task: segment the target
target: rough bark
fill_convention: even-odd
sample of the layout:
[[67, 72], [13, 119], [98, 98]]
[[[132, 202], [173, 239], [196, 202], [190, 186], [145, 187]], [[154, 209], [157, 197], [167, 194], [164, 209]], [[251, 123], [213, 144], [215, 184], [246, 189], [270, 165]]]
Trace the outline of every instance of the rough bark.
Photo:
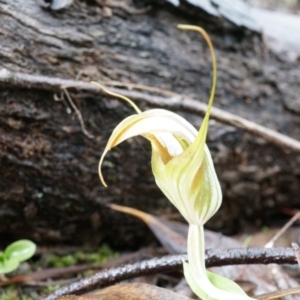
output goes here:
[[[219, 66], [218, 89], [215, 102], [216, 106], [297, 139], [300, 137], [298, 91], [297, 83], [300, 75], [297, 65], [282, 60], [266, 50], [260, 36], [238, 29], [228, 30], [199, 11], [188, 12], [154, 3], [150, 11], [138, 15], [130, 2], [122, 8], [108, 8], [92, 2], [78, 1], [65, 11], [59, 13], [44, 9], [35, 0], [20, 1], [0, 0], [0, 67], [13, 71], [63, 78], [105, 81], [110, 80], [143, 84], [170, 90], [206, 101], [210, 90], [211, 72], [207, 47], [201, 38], [190, 32], [179, 32], [174, 26], [179, 23], [191, 23], [206, 27], [215, 45]], [[61, 95], [42, 89], [14, 88], [2, 84], [0, 91], [0, 153], [1, 163], [0, 200], [0, 229], [2, 236], [30, 238], [38, 242], [53, 243], [64, 242], [97, 244], [103, 238], [118, 246], [139, 244], [147, 239], [146, 228], [139, 222], [109, 210], [104, 205], [112, 202], [135, 207], [159, 214], [169, 214], [171, 206], [155, 186], [150, 167], [149, 145], [141, 138], [117, 147], [108, 155], [104, 165], [104, 172], [109, 188], [103, 188], [98, 180], [97, 167], [101, 152], [112, 130], [120, 120], [132, 113], [132, 109], [123, 103], [103, 95], [78, 91], [71, 94], [75, 104], [81, 112], [83, 121], [92, 138], [83, 133], [78, 117], [67, 100], [55, 101]], [[300, 155], [293, 152], [289, 153], [274, 145], [234, 127], [211, 121], [209, 143], [224, 192], [224, 203], [220, 212], [208, 224], [212, 228], [234, 233], [245, 220], [254, 221], [256, 225], [269, 224], [275, 216], [280, 216], [280, 208], [296, 206], [298, 201], [300, 170]], [[182, 108], [179, 113], [183, 114], [198, 127], [202, 117]], [[151, 106], [140, 101], [139, 105], [144, 110]]]

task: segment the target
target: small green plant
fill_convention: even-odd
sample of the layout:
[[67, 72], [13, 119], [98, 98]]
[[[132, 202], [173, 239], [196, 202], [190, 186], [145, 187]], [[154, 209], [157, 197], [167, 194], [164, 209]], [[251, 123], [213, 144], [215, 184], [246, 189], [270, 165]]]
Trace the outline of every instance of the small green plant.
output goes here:
[[4, 251], [5, 252], [0, 252], [0, 274], [5, 274], [13, 271], [17, 269], [20, 263], [32, 257], [34, 254], [36, 250], [36, 245], [32, 242], [28, 240], [19, 240], [9, 245]]

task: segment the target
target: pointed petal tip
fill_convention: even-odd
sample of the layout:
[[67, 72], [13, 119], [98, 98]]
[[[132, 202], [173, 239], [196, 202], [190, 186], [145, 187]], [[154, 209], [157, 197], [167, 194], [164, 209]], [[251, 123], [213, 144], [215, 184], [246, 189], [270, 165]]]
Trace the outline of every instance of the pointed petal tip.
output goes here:
[[103, 185], [106, 189], [108, 186], [103, 180], [102, 182]]
[[98, 171], [99, 177], [101, 182], [104, 187], [107, 187], [107, 185], [102, 174], [102, 170], [101, 169], [104, 158], [106, 154], [110, 149], [106, 149], [108, 148], [106, 147], [100, 159], [98, 167]]
[[125, 101], [129, 103], [138, 114], [142, 113], [141, 112], [141, 110], [136, 106], [134, 102], [130, 99], [129, 98], [117, 93], [113, 92], [109, 90], [104, 86], [95, 81], [91, 81], [90, 83], [96, 86], [101, 90], [105, 92], [107, 94], [116, 97]]
[[205, 30], [202, 27], [198, 26], [189, 25], [185, 24], [179, 24], [178, 23], [177, 28], [183, 30], [188, 30], [201, 31], [201, 32]]
[[108, 186], [104, 180], [103, 176], [101, 173], [99, 174], [100, 180], [101, 182], [104, 187], [107, 188]]
[[117, 207], [118, 209], [118, 205], [112, 203], [108, 203], [107, 205], [106, 203], [106, 206], [112, 209], [116, 210]]
[[102, 159], [99, 164], [99, 171], [98, 169], [99, 177], [101, 182], [104, 187], [107, 187], [107, 185], [102, 174], [101, 167], [102, 163]]

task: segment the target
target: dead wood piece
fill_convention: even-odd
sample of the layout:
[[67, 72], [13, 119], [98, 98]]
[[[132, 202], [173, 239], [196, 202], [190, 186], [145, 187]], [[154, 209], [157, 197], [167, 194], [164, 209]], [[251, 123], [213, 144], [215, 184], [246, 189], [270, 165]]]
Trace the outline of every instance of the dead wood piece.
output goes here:
[[82, 44], [91, 45], [92, 41], [91, 37], [85, 34], [78, 32], [74, 35], [74, 32], [69, 29], [62, 28], [54, 30], [48, 27], [44, 26], [35, 19], [31, 17], [16, 9], [13, 9], [9, 6], [2, 5], [0, 8], [0, 14], [8, 15], [23, 25], [30, 28], [35, 31], [44, 35], [53, 37], [68, 41], [75, 44]]
[[[86, 81], [97, 80], [104, 82], [108, 80], [130, 82], [159, 87], [204, 100], [210, 88], [210, 65], [207, 60], [207, 47], [199, 36], [191, 33], [179, 32], [174, 28], [176, 23], [188, 23], [195, 20], [210, 33], [216, 48], [219, 70], [216, 104], [223, 109], [284, 133], [296, 139], [300, 137], [299, 117], [284, 108], [291, 107], [285, 100], [297, 99], [297, 65], [289, 65], [265, 51], [265, 47], [258, 36], [235, 31], [215, 30], [222, 27], [216, 18], [203, 17], [205, 13], [195, 9], [183, 10], [181, 5], [177, 10], [154, 2], [152, 12], [133, 16], [121, 9], [111, 8], [111, 18], [92, 1], [77, 1], [68, 9], [60, 13], [42, 8], [36, 0], [27, 0], [24, 6], [22, 0], [0, 0], [0, 45], [1, 67], [16, 72], [50, 76], [54, 78], [74, 78], [83, 72]], [[1, 234], [31, 238], [38, 242], [72, 243], [96, 245], [104, 238], [112, 245], [118, 247], [141, 244], [141, 237], [148, 237], [145, 226], [138, 229], [128, 217], [128, 223], [105, 208], [103, 204], [112, 203], [125, 204], [140, 208], [147, 207], [151, 211], [162, 215], [169, 206], [156, 186], [149, 166], [148, 145], [145, 141], [124, 144], [114, 150], [107, 158], [104, 171], [111, 188], [106, 190], [100, 186], [97, 171], [99, 157], [112, 130], [120, 120], [132, 113], [132, 109], [116, 100], [94, 92], [79, 91], [71, 94], [74, 103], [80, 111], [86, 129], [96, 137], [92, 140], [87, 138], [80, 127], [78, 119], [69, 102], [59, 103], [53, 101], [53, 94], [59, 91], [60, 83], [50, 89], [43, 89], [41, 81], [36, 89], [23, 89], [13, 83], [3, 83], [1, 90], [1, 128], [0, 151], [2, 180], [1, 185]], [[238, 227], [239, 220], [259, 220], [259, 227], [265, 221], [276, 220], [282, 206], [297, 206], [299, 165], [299, 154], [286, 155], [271, 143], [265, 142], [231, 126], [225, 126], [212, 120], [208, 142], [223, 186], [224, 202], [217, 221], [211, 220], [210, 228], [232, 234]], [[194, 124], [200, 124], [199, 114], [186, 106], [182, 97], [176, 94], [151, 96], [144, 91], [129, 91], [120, 88], [121, 93], [131, 93], [143, 110], [150, 107], [170, 105], [171, 110], [176, 109]], [[146, 1], [136, 1], [138, 7], [143, 7]], [[48, 115], [47, 119], [36, 120], [42, 114]], [[131, 3], [126, 0], [118, 2]], [[24, 224], [28, 227], [25, 233]]]

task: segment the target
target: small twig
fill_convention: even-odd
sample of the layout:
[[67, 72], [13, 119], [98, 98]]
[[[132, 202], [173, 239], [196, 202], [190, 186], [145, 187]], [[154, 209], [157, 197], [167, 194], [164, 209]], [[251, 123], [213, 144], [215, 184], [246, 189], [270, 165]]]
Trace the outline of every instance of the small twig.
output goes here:
[[296, 220], [300, 218], [300, 211], [299, 211], [280, 229], [268, 243], [263, 247], [268, 248], [269, 248], [273, 247], [276, 240], [292, 225]]
[[[136, 277], [142, 275], [147, 275], [162, 272], [168, 272], [182, 269], [182, 260], [187, 261], [187, 255], [171, 255], [160, 258], [156, 258], [120, 267], [99, 272], [91, 276], [58, 289], [53, 293], [45, 297], [43, 300], [54, 300], [61, 296], [69, 294], [77, 294], [98, 288], [107, 286], [123, 280]], [[293, 248], [240, 248], [238, 249], [211, 249], [206, 251], [206, 267], [245, 264], [267, 264], [271, 263], [284, 264], [297, 264], [294, 253]]]
[[68, 275], [73, 274], [78, 274], [87, 270], [106, 269], [114, 267], [121, 265], [127, 264], [142, 260], [151, 258], [156, 256], [162, 253], [152, 248], [143, 248], [135, 252], [129, 254], [125, 254], [117, 258], [112, 259], [106, 262], [98, 264], [86, 264], [70, 266], [66, 267], [45, 269], [34, 272], [30, 274], [23, 275], [19, 275], [12, 277], [4, 279], [0, 275], [0, 287], [15, 284], [22, 284], [30, 282], [35, 282], [35, 284], [40, 281], [46, 280]]
[[136, 89], [139, 90], [154, 92], [158, 94], [164, 95], [170, 97], [175, 97], [179, 95], [180, 94], [171, 91], [155, 87], [148, 86], [140, 84], [129, 83], [125, 83], [116, 81], [104, 81], [106, 82], [102, 82], [107, 86], [120, 87], [125, 87], [130, 90]]
[[8, 280], [8, 279], [4, 274], [0, 274], [0, 283], [3, 282], [7, 282]]
[[285, 214], [290, 216], [294, 216], [296, 213], [300, 212], [300, 210], [296, 209], [293, 209], [285, 207], [280, 210]]
[[133, 15], [137, 15], [144, 14], [150, 10], [152, 6], [148, 6], [145, 8], [138, 9], [130, 6], [122, 1], [122, 2], [118, 0], [119, 1], [111, 1], [113, 0], [108, 1], [104, 1], [104, 3], [103, 4], [101, 0], [96, 0], [97, 3], [102, 6], [106, 6], [112, 8], [118, 8], [123, 10], [129, 14]]
[[295, 252], [295, 256], [299, 266], [300, 268], [300, 248], [298, 244], [297, 243], [293, 243], [291, 244]]
[[84, 121], [83, 120], [82, 115], [80, 111], [75, 104], [72, 99], [69, 93], [66, 88], [62, 87], [61, 88], [62, 90], [65, 94], [69, 102], [76, 114], [79, 120], [81, 127], [81, 128], [83, 132], [88, 138], [93, 139], [94, 137], [95, 136], [90, 133], [89, 133], [85, 127]]
[[58, 102], [62, 102], [65, 105], [67, 114], [71, 114], [72, 111], [65, 99], [63, 91], [61, 89], [59, 97], [55, 92], [53, 96], [54, 101]]
[[[0, 86], [4, 86], [5, 88], [14, 87], [32, 89], [41, 89], [55, 92], [62, 87], [67, 88], [73, 88], [79, 90], [83, 90], [96, 93], [99, 92], [99, 88], [92, 84], [81, 81], [63, 79], [16, 72], [11, 72], [6, 69], [0, 69]], [[260, 137], [274, 144], [287, 150], [300, 152], [300, 142], [294, 139], [267, 128], [254, 122], [245, 119], [224, 111], [218, 108], [214, 107], [211, 112], [211, 118], [221, 122], [227, 124], [243, 129], [252, 134]], [[206, 113], [207, 105], [201, 102], [179, 94], [174, 93], [174, 96], [166, 98], [164, 97], [151, 95], [131, 90], [111, 88], [110, 90], [115, 93], [121, 94], [136, 101], [143, 101], [159, 107], [168, 107], [182, 109], [203, 115]]]
[[[280, 290], [284, 290], [290, 288], [289, 284], [287, 280], [286, 275], [280, 267], [276, 264], [269, 264], [268, 267], [272, 275], [278, 289]], [[298, 212], [278, 231], [268, 243], [263, 247], [268, 248], [269, 248], [273, 247], [278, 238], [283, 235], [286, 231], [300, 216], [300, 212]], [[286, 295], [285, 299], [291, 299], [291, 297]]]
[[[259, 295], [257, 295], [254, 297], [258, 300], [266, 300], [281, 299], [285, 296], [299, 294], [300, 290], [300, 288], [298, 287], [294, 288], [291, 288], [283, 290], [281, 290], [273, 292], [263, 294]], [[294, 299], [296, 298], [291, 298]], [[296, 299], [298, 299], [297, 297]]]

